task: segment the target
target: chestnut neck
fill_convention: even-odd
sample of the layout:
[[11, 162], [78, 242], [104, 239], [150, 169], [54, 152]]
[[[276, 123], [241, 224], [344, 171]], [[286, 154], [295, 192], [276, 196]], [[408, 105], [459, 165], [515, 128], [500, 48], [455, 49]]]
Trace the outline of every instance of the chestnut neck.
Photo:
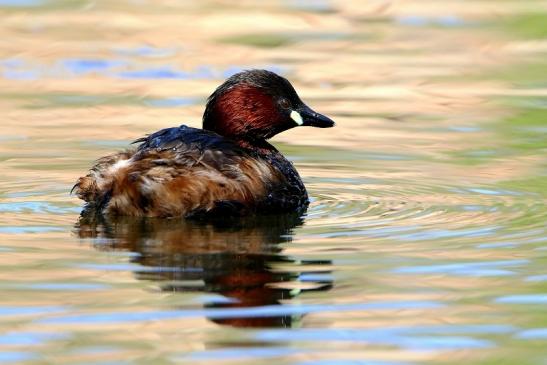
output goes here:
[[208, 100], [203, 117], [203, 129], [212, 131], [224, 137], [234, 141], [243, 148], [264, 151], [278, 151], [265, 140], [283, 130], [282, 118], [273, 99], [273, 97], [263, 90], [253, 86], [244, 84], [235, 86], [221, 93], [214, 93]]

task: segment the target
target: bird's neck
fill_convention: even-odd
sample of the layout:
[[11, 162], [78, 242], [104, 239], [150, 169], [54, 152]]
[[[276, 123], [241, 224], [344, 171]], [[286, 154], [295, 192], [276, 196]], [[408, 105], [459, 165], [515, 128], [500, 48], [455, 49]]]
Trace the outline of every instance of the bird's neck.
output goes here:
[[235, 140], [238, 145], [243, 148], [254, 151], [262, 155], [268, 155], [273, 153], [277, 153], [279, 151], [275, 147], [263, 139], [252, 139], [247, 138], [243, 139], [239, 139]]

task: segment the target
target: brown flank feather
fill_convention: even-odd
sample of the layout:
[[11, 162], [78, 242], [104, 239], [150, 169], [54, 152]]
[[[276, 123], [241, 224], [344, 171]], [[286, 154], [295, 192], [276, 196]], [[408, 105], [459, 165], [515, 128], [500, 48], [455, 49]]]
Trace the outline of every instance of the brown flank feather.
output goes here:
[[269, 186], [276, 184], [284, 180], [283, 175], [263, 159], [238, 155], [226, 156], [221, 150], [209, 150], [201, 151], [191, 148], [167, 149], [148, 149], [118, 153], [100, 159], [87, 176], [80, 178], [73, 189], [79, 197], [92, 205], [101, 212], [107, 214], [156, 217], [187, 216], [197, 211], [211, 211], [218, 202], [234, 201], [246, 208], [251, 209], [264, 199]]

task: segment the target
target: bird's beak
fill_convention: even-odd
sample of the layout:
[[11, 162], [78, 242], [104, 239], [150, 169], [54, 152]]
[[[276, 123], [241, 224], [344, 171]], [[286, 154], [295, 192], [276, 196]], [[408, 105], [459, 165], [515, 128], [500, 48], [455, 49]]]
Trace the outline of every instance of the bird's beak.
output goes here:
[[334, 121], [327, 117], [314, 111], [310, 108], [304, 104], [297, 110], [293, 110], [290, 115], [291, 119], [299, 126], [310, 126], [322, 128], [329, 128], [335, 125]]

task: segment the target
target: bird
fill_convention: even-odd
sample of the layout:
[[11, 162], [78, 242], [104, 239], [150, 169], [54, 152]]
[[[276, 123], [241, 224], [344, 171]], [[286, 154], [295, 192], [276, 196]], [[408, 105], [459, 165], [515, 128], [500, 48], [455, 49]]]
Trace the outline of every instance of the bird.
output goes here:
[[86, 202], [83, 212], [112, 216], [157, 217], [181, 217], [191, 219], [204, 219], [295, 212], [305, 212], [309, 204], [308, 193], [295, 167], [267, 140], [279, 133], [297, 127], [307, 126], [329, 128], [335, 125], [333, 120], [314, 111], [301, 100], [291, 83], [285, 78], [273, 72], [259, 69], [252, 69], [233, 74], [208, 97], [202, 120], [202, 129], [190, 127], [186, 125], [163, 129], [134, 141], [138, 146], [100, 158], [92, 167], [87, 175], [79, 178], [71, 191]]

